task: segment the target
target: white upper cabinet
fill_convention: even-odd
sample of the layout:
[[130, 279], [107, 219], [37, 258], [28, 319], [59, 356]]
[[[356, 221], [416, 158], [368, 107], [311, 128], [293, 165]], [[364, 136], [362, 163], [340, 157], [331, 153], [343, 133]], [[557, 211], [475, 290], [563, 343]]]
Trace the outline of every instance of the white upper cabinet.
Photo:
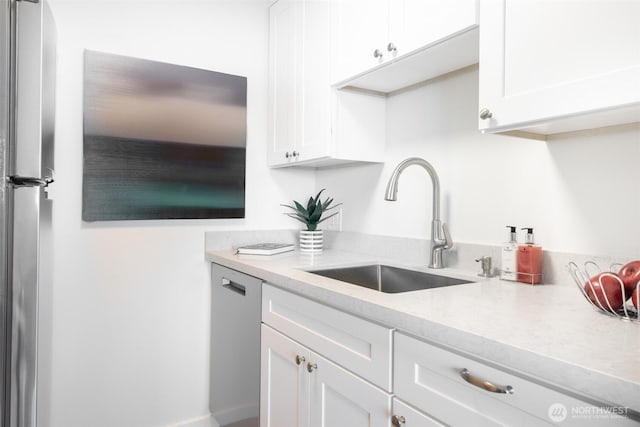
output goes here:
[[333, 62], [331, 80], [336, 87], [354, 87], [387, 93], [477, 62], [478, 58], [477, 47], [477, 0], [333, 0], [332, 5], [332, 48]]
[[[298, 0], [280, 0], [270, 8], [270, 73], [269, 122], [270, 143], [268, 157], [270, 165], [294, 163], [302, 160], [317, 158], [326, 155], [326, 143], [328, 139], [330, 128], [328, 77], [329, 73], [329, 65], [327, 61], [316, 61], [314, 56], [305, 53], [305, 49], [313, 49], [321, 55], [328, 50], [328, 41], [310, 35], [327, 33], [327, 16], [323, 19], [321, 7], [316, 11], [310, 6]], [[315, 20], [305, 20], [305, 14], [316, 12]], [[304, 120], [312, 116], [315, 120]]]
[[270, 12], [270, 48], [269, 75], [270, 79], [269, 94], [269, 135], [278, 135], [277, 139], [271, 140], [269, 159], [275, 154], [289, 157], [294, 150], [296, 140], [300, 130], [296, 125], [295, 119], [299, 106], [295, 83], [296, 77], [300, 72], [300, 68], [297, 64], [296, 59], [301, 53], [302, 40], [300, 40], [303, 10], [299, 2], [282, 0], [271, 7]]
[[383, 162], [386, 126], [385, 121], [386, 103], [384, 97], [348, 92], [338, 92], [330, 86], [330, 2], [321, 0], [279, 0], [270, 7], [269, 70], [268, 163], [271, 167], [294, 166], [324, 166], [354, 162]]
[[332, 45], [333, 63], [331, 81], [336, 82], [348, 78], [384, 62], [387, 53], [386, 46], [389, 28], [388, 17], [388, 0], [333, 0], [332, 5]]
[[475, 27], [477, 23], [477, 0], [389, 0], [389, 42], [394, 43], [398, 49], [399, 56], [408, 53], [453, 36], [460, 31]]
[[534, 133], [549, 134], [640, 121], [640, 2], [626, 0], [593, 0], [580, 2], [565, 0], [550, 1], [528, 0], [481, 0], [480, 16], [479, 130], [491, 132], [522, 130]]

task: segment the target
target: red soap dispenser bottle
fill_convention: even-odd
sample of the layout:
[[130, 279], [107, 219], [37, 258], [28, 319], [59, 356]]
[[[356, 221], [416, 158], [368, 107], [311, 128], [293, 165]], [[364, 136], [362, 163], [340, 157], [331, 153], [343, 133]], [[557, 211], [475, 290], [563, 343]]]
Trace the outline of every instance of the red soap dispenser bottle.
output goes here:
[[542, 247], [538, 245], [535, 245], [534, 239], [533, 228], [524, 228], [521, 230], [526, 230], [525, 244], [519, 245], [516, 258], [517, 258], [517, 271], [516, 280], [523, 283], [532, 284], [540, 284], [542, 281]]

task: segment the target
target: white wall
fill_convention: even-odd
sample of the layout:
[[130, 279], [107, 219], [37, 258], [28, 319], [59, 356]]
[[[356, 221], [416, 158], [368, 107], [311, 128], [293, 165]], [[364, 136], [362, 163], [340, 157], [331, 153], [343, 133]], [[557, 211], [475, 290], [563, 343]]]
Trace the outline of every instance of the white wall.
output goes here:
[[343, 202], [343, 230], [377, 234], [429, 238], [431, 211], [431, 184], [427, 174], [420, 167], [411, 167], [401, 176], [397, 203], [383, 201], [387, 181], [394, 167], [404, 158], [418, 156], [430, 161], [440, 175], [443, 219], [449, 223], [454, 241], [492, 245], [506, 241], [508, 224], [535, 228], [537, 242], [548, 250], [640, 259], [640, 233], [638, 185], [640, 181], [640, 125], [636, 124], [550, 136], [547, 142], [496, 135], [482, 135], [477, 131], [478, 91], [477, 66], [436, 79], [422, 86], [387, 98], [387, 160], [384, 165], [366, 166], [318, 171], [317, 188], [327, 187], [328, 194]]
[[[209, 268], [204, 259], [204, 231], [232, 229], [293, 228], [292, 222], [282, 214], [279, 204], [310, 193], [316, 187], [313, 171], [270, 171], [266, 166], [267, 50], [268, 2], [253, 1], [153, 0], [50, 0], [58, 31], [58, 58], [56, 175], [54, 211], [55, 265], [53, 289], [42, 292], [42, 332], [52, 336], [41, 349], [39, 427], [122, 427], [165, 426], [208, 414], [209, 326]], [[194, 220], [87, 223], [81, 222], [83, 49], [114, 53], [248, 76], [248, 130], [246, 220]]]

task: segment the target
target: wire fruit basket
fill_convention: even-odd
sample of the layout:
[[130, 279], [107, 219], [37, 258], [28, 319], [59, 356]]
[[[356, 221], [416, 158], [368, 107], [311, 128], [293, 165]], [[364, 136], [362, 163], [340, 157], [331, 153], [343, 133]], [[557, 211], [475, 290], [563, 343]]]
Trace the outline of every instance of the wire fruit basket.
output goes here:
[[640, 316], [636, 307], [640, 308], [640, 281], [636, 283], [634, 288], [625, 287], [623, 281], [617, 273], [622, 264], [611, 264], [608, 271], [602, 270], [594, 261], [586, 261], [582, 267], [572, 261], [567, 264], [567, 269], [586, 300], [600, 312], [616, 318], [640, 322]]

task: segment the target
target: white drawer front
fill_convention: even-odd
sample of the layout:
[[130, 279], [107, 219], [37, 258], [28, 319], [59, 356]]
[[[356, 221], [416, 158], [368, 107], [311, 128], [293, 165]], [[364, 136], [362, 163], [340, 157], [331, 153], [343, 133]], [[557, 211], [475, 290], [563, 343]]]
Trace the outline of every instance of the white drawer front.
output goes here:
[[357, 317], [264, 283], [262, 303], [262, 321], [275, 329], [362, 377], [386, 390], [391, 392], [391, 368], [392, 330]]
[[[560, 421], [562, 426], [602, 426], [603, 422], [611, 426], [639, 426], [632, 420], [613, 414], [603, 413], [588, 403], [477, 361], [403, 334], [396, 332], [394, 355], [394, 391], [398, 397], [447, 424], [458, 425], [511, 425], [526, 426], [553, 425]], [[502, 388], [511, 387], [511, 393], [501, 393], [491, 392], [465, 381], [459, 372], [465, 368], [472, 377]]]
[[393, 417], [396, 417], [397, 421], [393, 420], [392, 424], [395, 427], [398, 423], [400, 426], [413, 427], [445, 427], [446, 425], [439, 422], [410, 406], [395, 397], [393, 399]]

